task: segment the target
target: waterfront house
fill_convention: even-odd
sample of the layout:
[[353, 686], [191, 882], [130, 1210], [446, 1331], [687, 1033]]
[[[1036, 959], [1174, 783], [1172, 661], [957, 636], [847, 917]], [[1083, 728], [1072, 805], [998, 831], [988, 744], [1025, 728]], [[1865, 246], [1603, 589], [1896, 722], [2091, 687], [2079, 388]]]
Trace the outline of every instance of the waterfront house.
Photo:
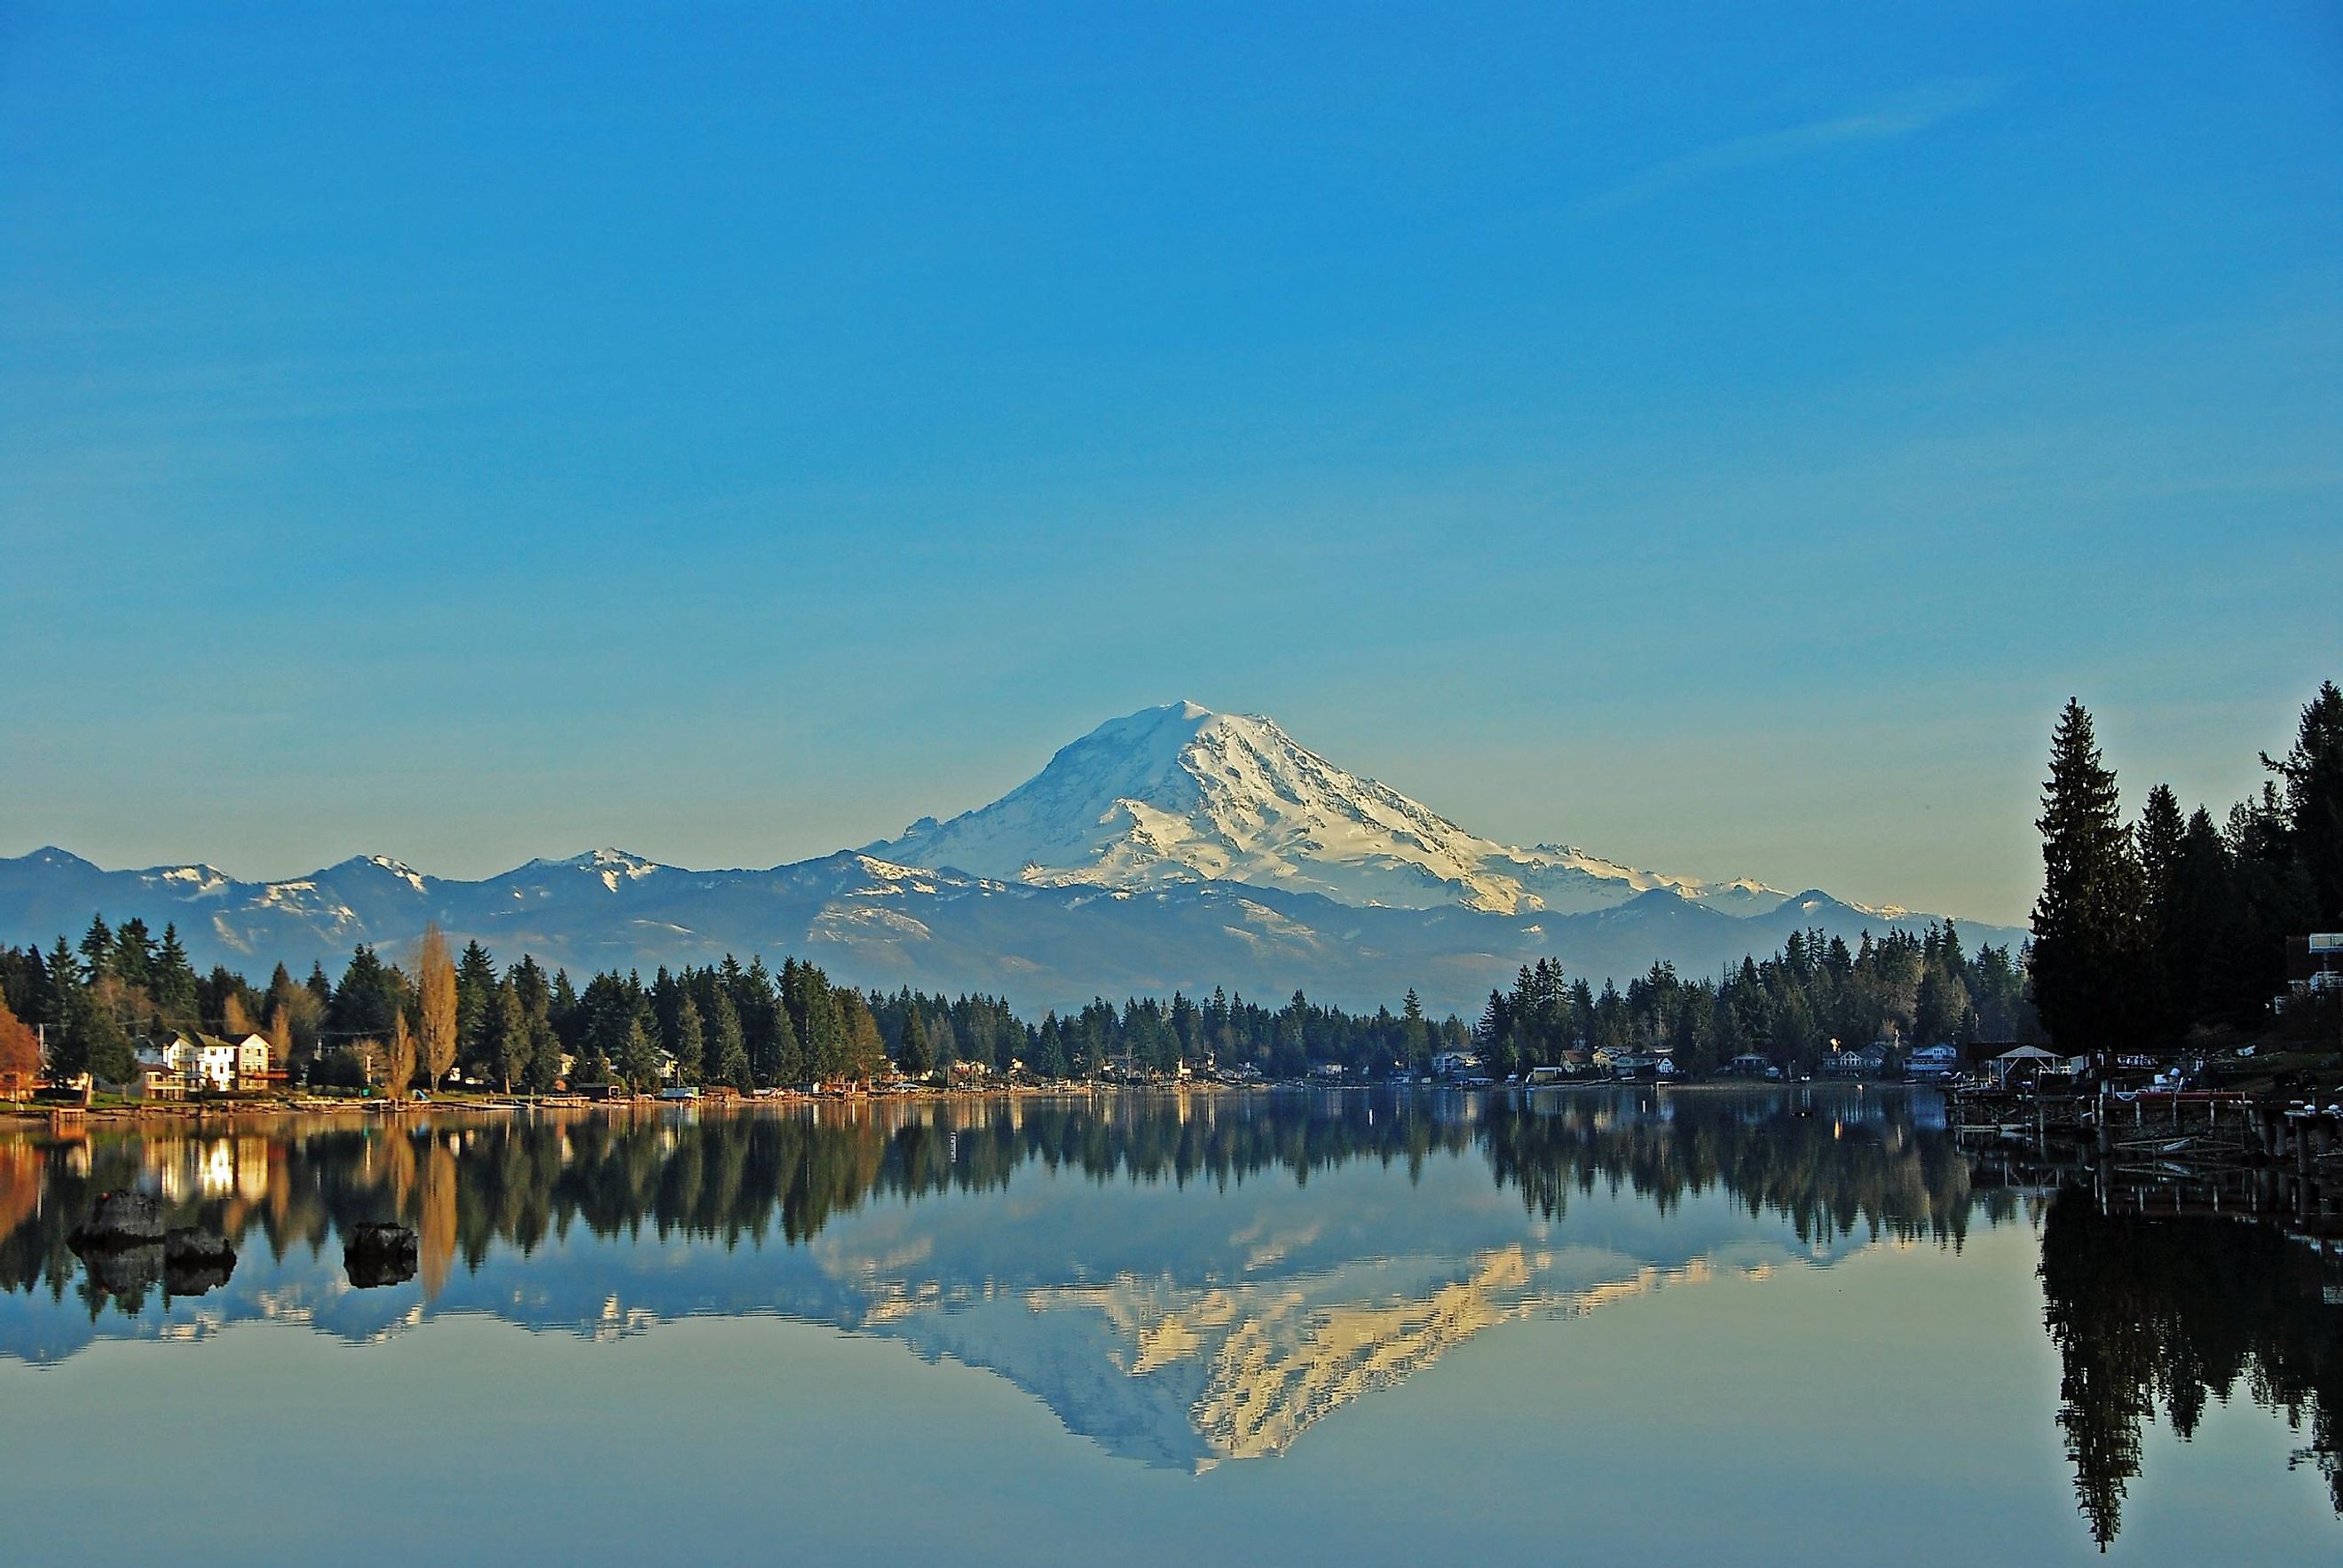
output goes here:
[[1959, 1069], [1959, 1050], [1951, 1044], [1940, 1043], [1921, 1048], [1911, 1052], [1906, 1061], [1907, 1071], [1916, 1077], [1929, 1078], [1949, 1077]]
[[178, 1100], [186, 1096], [188, 1080], [166, 1058], [161, 1049], [149, 1046], [141, 1050], [135, 1060], [132, 1074], [121, 1082], [106, 1085], [106, 1089], [126, 1098], [146, 1101]]
[[235, 1040], [206, 1035], [199, 1031], [179, 1030], [169, 1036], [159, 1050], [160, 1064], [179, 1077], [185, 1086], [221, 1092], [256, 1087], [268, 1078], [270, 1063], [267, 1039], [255, 1032]]
[[1629, 1079], [1673, 1076], [1675, 1070], [1671, 1053], [1659, 1050], [1638, 1050], [1604, 1045], [1592, 1052], [1592, 1064], [1614, 1078]]
[[1824, 1072], [1836, 1076], [1859, 1077], [1876, 1075], [1885, 1070], [1890, 1050], [1884, 1042], [1875, 1041], [1869, 1044], [1841, 1049], [1831, 1053], [1822, 1064]]
[[1438, 1053], [1432, 1058], [1431, 1066], [1434, 1076], [1444, 1080], [1468, 1077], [1478, 1071], [1481, 1065], [1478, 1056], [1471, 1052], [1451, 1050]]

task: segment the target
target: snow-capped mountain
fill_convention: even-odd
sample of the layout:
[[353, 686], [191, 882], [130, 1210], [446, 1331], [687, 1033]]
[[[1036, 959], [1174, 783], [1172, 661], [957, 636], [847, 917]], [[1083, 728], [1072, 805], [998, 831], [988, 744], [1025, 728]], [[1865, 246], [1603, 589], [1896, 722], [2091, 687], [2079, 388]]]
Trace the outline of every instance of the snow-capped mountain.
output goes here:
[[[336, 973], [359, 941], [402, 956], [428, 920], [508, 961], [524, 953], [577, 971], [802, 955], [857, 985], [1004, 994], [1023, 1010], [1077, 1007], [1093, 997], [1230, 990], [1282, 998], [1298, 988], [1331, 1003], [1370, 1009], [1413, 985], [1430, 1008], [1472, 1013], [1523, 964], [1553, 956], [1577, 975], [1626, 979], [1662, 960], [1695, 974], [1775, 951], [1793, 930], [1842, 936], [1926, 926], [1936, 916], [1848, 904], [1817, 890], [1792, 896], [1754, 881], [1716, 883], [1636, 869], [1564, 848], [1514, 848], [1473, 834], [1385, 786], [1342, 771], [1261, 718], [1222, 715], [1183, 702], [1112, 720], [1060, 752], [1038, 776], [992, 804], [942, 823], [925, 819], [895, 840], [768, 869], [688, 870], [608, 848], [473, 881], [433, 877], [383, 855], [358, 856], [297, 878], [249, 883], [202, 863], [111, 872], [56, 848], [0, 861], [0, 942], [47, 944], [82, 932], [94, 913], [176, 926], [194, 961], [257, 970], [321, 962]], [[1971, 941], [2017, 941], [2022, 932], [1964, 923]]]
[[1719, 884], [1632, 869], [1567, 847], [1515, 848], [1476, 836], [1383, 783], [1348, 772], [1300, 745], [1266, 716], [1221, 714], [1184, 700], [1111, 720], [1057, 753], [1041, 773], [995, 802], [941, 823], [923, 818], [897, 839], [868, 847], [891, 859], [1042, 886], [1083, 884], [1131, 890], [1202, 881], [1232, 881], [1321, 894], [1349, 905], [1423, 909], [1456, 904], [1495, 913], [1587, 913], [1661, 888], [1737, 916], [1768, 912], [1789, 895], [1750, 879]]

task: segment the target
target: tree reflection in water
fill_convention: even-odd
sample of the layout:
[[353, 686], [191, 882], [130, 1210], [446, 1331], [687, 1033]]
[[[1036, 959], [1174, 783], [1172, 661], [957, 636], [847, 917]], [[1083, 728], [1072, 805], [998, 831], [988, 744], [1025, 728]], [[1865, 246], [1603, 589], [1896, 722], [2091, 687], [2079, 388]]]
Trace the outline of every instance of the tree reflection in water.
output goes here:
[[2076, 1473], [2079, 1505], [2102, 1547], [2117, 1534], [2128, 1483], [2140, 1471], [2143, 1427], [2160, 1409], [2176, 1436], [2192, 1438], [2210, 1398], [2226, 1402], [2238, 1388], [2310, 1437], [2297, 1457], [2320, 1468], [2338, 1513], [2343, 1506], [2343, 1272], [2334, 1257], [2272, 1226], [2221, 1218], [2104, 1213], [2090, 1193], [2070, 1190], [2053, 1201], [2043, 1227], [2040, 1276], [2046, 1296], [2046, 1322], [2062, 1362], [2060, 1423]]
[[1573, 1191], [1628, 1191], [1667, 1213], [1688, 1195], [1722, 1188], [1755, 1214], [1780, 1214], [1806, 1240], [1831, 1234], [1960, 1241], [1971, 1210], [1966, 1163], [1941, 1131], [1916, 1125], [1900, 1101], [1805, 1103], [1778, 1095], [1658, 1095], [1631, 1091], [1504, 1097], [1291, 1094], [1238, 1099], [1167, 1094], [1086, 1099], [870, 1104], [791, 1113], [563, 1115], [470, 1121], [419, 1116], [383, 1124], [222, 1136], [197, 1133], [0, 1147], [10, 1178], [0, 1192], [15, 1221], [0, 1241], [0, 1288], [63, 1290], [77, 1271], [65, 1237], [99, 1191], [135, 1185], [162, 1191], [171, 1223], [201, 1225], [239, 1242], [254, 1234], [275, 1258], [364, 1221], [401, 1221], [420, 1231], [426, 1284], [443, 1284], [457, 1262], [476, 1270], [499, 1242], [528, 1253], [577, 1225], [596, 1237], [682, 1234], [718, 1241], [802, 1243], [869, 1200], [1004, 1188], [1027, 1165], [1110, 1181], [1240, 1183], [1276, 1174], [1299, 1181], [1357, 1160], [1418, 1170], [1428, 1157], [1482, 1151], [1496, 1181], [1546, 1220], [1565, 1216]]
[[[1978, 1185], [1932, 1097], [1793, 1091], [1720, 1093], [1620, 1090], [1508, 1095], [1321, 1093], [1232, 1097], [1172, 1093], [741, 1111], [538, 1114], [493, 1120], [410, 1116], [368, 1123], [65, 1141], [0, 1137], [0, 1288], [80, 1294], [92, 1319], [144, 1308], [145, 1293], [109, 1294], [66, 1246], [97, 1192], [135, 1186], [160, 1194], [171, 1226], [196, 1226], [281, 1261], [297, 1247], [321, 1252], [360, 1222], [395, 1221], [416, 1230], [426, 1302], [504, 1247], [526, 1257], [559, 1238], [669, 1238], [798, 1247], [872, 1201], [1001, 1190], [1033, 1169], [1107, 1183], [1296, 1182], [1362, 1161], [1418, 1178], [1430, 1159], [1479, 1156], [1534, 1219], [1563, 1222], [1580, 1196], [1627, 1194], [1667, 1215], [1696, 1195], [1722, 1191], [1754, 1217], [1773, 1216], [1804, 1241], [1890, 1239], [1959, 1248], [1975, 1216], [1991, 1223], [2019, 1215], [2017, 1193]], [[2065, 1193], [2039, 1221], [2046, 1326], [2063, 1361], [2061, 1424], [2089, 1527], [2103, 1545], [2117, 1533], [2127, 1484], [2140, 1471], [2143, 1429], [2160, 1412], [2178, 1436], [2192, 1434], [2207, 1402], [2239, 1391], [2295, 1423], [2342, 1512], [2343, 1290], [2334, 1261], [2275, 1230], [2230, 1221], [2104, 1215], [2087, 1195]]]

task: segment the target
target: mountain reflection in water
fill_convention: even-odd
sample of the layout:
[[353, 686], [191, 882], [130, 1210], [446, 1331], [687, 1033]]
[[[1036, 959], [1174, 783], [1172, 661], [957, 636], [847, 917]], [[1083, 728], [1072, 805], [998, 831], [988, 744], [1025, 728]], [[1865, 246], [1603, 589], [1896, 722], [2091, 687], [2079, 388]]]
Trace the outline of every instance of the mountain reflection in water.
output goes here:
[[[0, 1142], [0, 1355], [54, 1362], [102, 1338], [199, 1337], [245, 1319], [287, 1321], [362, 1342], [458, 1311], [598, 1338], [633, 1334], [686, 1314], [779, 1314], [902, 1341], [920, 1355], [990, 1370], [1046, 1402], [1066, 1426], [1115, 1454], [1187, 1470], [1282, 1452], [1331, 1412], [1412, 1376], [1487, 1328], [1527, 1316], [1578, 1314], [1665, 1286], [1829, 1264], [1880, 1241], [1959, 1249], [1973, 1221], [2036, 1225], [2047, 1325], [2064, 1362], [2061, 1422], [2085, 1513], [2101, 1542], [2111, 1537], [2155, 1408], [2186, 1436], [2207, 1400], [2239, 1388], [2310, 1432], [2307, 1454], [2335, 1479], [2338, 1294], [2328, 1259], [2272, 1231], [2224, 1221], [2108, 1220], [2088, 1198], [1977, 1186], [1933, 1095], [1801, 1090], [1737, 1092], [1574, 1090], [1533, 1095], [1175, 1094], [470, 1119], [421, 1114], [359, 1125]], [[226, 1237], [242, 1256], [232, 1276], [193, 1301], [164, 1299], [171, 1281], [96, 1278], [66, 1245], [97, 1193], [125, 1187], [156, 1193], [171, 1223]], [[418, 1261], [412, 1281], [368, 1289], [345, 1272], [340, 1241], [370, 1221], [411, 1226]]]

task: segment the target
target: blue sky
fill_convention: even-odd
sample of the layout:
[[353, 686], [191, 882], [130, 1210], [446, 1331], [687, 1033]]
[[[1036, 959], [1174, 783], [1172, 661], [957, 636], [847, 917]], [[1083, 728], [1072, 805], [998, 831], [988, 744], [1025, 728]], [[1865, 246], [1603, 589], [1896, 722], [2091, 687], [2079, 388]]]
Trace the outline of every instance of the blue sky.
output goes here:
[[249, 877], [378, 850], [451, 876], [610, 842], [678, 864], [775, 864], [990, 799], [1102, 718], [1176, 698], [1275, 716], [1302, 741], [1491, 835], [2006, 920], [2032, 898], [2034, 794], [2056, 705], [2081, 695], [2135, 795], [2154, 777], [2224, 808], [2343, 648], [2343, 25], [2331, 7], [1414, 7], [717, 8], [13, 5], [0, 25], [0, 855], [55, 841], [110, 865], [202, 858]]

